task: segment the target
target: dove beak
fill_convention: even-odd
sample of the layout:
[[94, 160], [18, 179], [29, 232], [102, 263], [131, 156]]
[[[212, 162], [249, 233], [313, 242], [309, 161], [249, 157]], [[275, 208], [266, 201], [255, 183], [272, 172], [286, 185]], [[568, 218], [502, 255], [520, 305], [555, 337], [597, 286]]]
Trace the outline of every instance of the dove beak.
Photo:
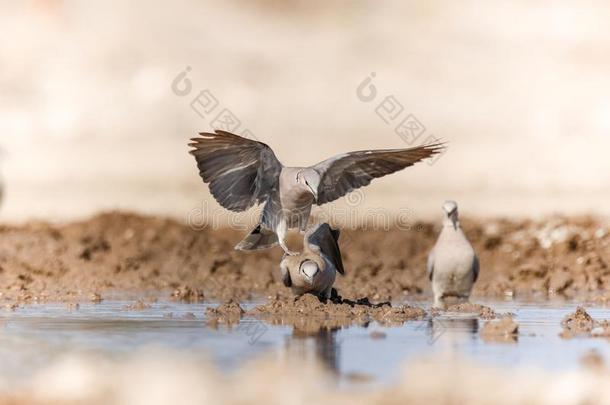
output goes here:
[[459, 229], [458, 228], [458, 216], [456, 210], [457, 209], [453, 209], [449, 215], [449, 217], [455, 230]]

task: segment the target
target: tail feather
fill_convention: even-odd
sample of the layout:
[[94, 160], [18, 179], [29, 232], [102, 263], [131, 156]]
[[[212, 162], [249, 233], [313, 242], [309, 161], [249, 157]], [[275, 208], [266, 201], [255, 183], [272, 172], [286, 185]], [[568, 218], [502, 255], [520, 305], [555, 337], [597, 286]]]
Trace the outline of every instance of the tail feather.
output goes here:
[[279, 243], [277, 236], [273, 231], [266, 229], [262, 228], [260, 224], [255, 228], [240, 242], [235, 246], [235, 250], [249, 251], [266, 249], [275, 246]]

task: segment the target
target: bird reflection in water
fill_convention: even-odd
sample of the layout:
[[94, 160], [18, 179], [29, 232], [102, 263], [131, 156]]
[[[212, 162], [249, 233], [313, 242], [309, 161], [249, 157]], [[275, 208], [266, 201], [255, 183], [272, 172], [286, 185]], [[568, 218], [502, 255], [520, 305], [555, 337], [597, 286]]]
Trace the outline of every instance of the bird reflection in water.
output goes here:
[[460, 318], [430, 317], [426, 325], [426, 333], [428, 337], [428, 344], [434, 344], [442, 337], [444, 342], [453, 343], [467, 339], [476, 339], [478, 335], [479, 325], [478, 318], [474, 317]]
[[292, 335], [286, 339], [286, 356], [296, 358], [300, 361], [319, 361], [333, 371], [338, 371], [339, 347], [337, 340], [336, 333], [341, 328], [321, 326], [316, 328], [309, 328], [304, 329], [294, 326]]

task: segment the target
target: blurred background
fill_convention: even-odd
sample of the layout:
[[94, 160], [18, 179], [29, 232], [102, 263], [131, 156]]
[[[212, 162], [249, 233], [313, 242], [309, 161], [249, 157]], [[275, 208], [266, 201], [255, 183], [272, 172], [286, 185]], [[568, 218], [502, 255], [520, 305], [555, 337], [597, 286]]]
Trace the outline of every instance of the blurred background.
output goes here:
[[466, 215], [530, 216], [610, 212], [610, 74], [610, 4], [602, 1], [351, 1], [261, 0], [146, 2], [37, 0], [18, 2], [2, 0], [0, 18], [0, 160], [5, 190], [0, 220], [17, 222], [33, 218], [57, 221], [79, 218], [101, 210], [120, 209], [185, 218], [202, 206], [218, 210], [200, 179], [186, 144], [195, 133], [219, 126], [267, 142], [285, 165], [308, 165], [344, 151], [372, 148], [397, 148], [439, 138], [449, 142], [449, 151], [431, 164], [424, 163], [377, 181], [364, 190], [356, 207], [357, 214], [381, 207], [393, 213], [407, 207], [415, 218], [436, 217], [444, 198], [457, 199]]

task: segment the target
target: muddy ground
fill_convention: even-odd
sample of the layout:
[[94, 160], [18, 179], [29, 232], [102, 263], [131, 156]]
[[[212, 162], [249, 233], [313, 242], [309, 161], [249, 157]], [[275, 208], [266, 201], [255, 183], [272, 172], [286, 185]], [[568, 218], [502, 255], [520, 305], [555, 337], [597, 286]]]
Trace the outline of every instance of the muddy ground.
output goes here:
[[[233, 246], [243, 237], [244, 231], [228, 229], [195, 230], [176, 220], [111, 211], [80, 222], [56, 225], [36, 221], [18, 226], [0, 226], [0, 293], [4, 306], [40, 300], [57, 301], [101, 300], [118, 296], [140, 298], [171, 295], [174, 299], [187, 301], [206, 300], [222, 301], [260, 298], [285, 299], [292, 294], [280, 281], [278, 264], [282, 253], [279, 248], [258, 252], [248, 253], [233, 251]], [[544, 298], [549, 297], [584, 298], [604, 304], [610, 297], [610, 271], [609, 228], [606, 220], [590, 217], [571, 218], [555, 217], [540, 221], [499, 219], [486, 221], [464, 218], [462, 226], [480, 256], [481, 274], [474, 290], [474, 297], [493, 297]], [[426, 257], [440, 231], [437, 223], [415, 223], [411, 230], [344, 230], [340, 239], [346, 271], [346, 277], [338, 277], [335, 287], [343, 299], [355, 301], [366, 298], [370, 303], [401, 302], [406, 298], [416, 300], [429, 298], [429, 284], [425, 269]]]

